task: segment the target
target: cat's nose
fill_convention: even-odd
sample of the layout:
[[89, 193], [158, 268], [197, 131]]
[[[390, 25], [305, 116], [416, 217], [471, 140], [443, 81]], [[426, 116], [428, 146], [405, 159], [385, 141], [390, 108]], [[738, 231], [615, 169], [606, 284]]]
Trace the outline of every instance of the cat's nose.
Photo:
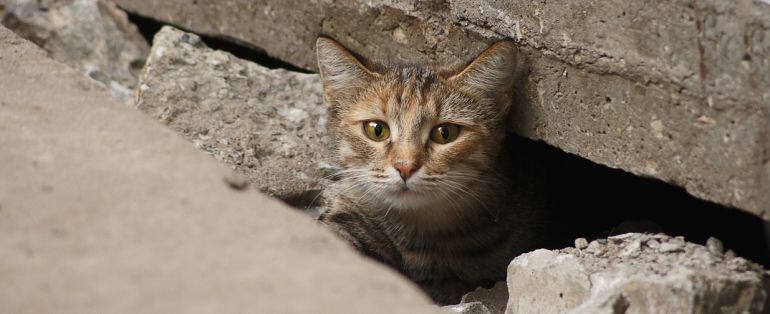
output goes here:
[[404, 182], [406, 182], [420, 167], [420, 165], [418, 164], [407, 162], [396, 162], [398, 163], [394, 163], [393, 167], [397, 170], [399, 171], [400, 175]]

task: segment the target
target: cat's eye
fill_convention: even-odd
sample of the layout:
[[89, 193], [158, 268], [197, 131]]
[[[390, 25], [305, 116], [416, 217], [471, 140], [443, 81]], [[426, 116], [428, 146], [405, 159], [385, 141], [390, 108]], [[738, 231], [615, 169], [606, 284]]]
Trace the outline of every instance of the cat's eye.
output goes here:
[[390, 131], [388, 125], [381, 121], [365, 121], [363, 124], [364, 134], [370, 139], [377, 142], [382, 141], [386, 139], [390, 136]]
[[451, 142], [455, 140], [459, 135], [461, 128], [459, 125], [447, 123], [435, 127], [431, 132], [430, 135], [431, 140], [437, 143], [442, 144], [446, 144]]

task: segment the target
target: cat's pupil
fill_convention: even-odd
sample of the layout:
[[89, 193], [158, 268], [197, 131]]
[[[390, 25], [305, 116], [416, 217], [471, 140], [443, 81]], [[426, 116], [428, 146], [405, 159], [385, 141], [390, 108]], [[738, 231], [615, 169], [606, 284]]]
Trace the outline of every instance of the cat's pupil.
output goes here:
[[374, 128], [374, 132], [376, 137], [380, 137], [382, 135], [382, 131], [383, 129], [381, 124], [375, 124]]
[[444, 140], [448, 140], [450, 135], [449, 133], [449, 129], [450, 128], [443, 126], [439, 128], [439, 131], [441, 135]]

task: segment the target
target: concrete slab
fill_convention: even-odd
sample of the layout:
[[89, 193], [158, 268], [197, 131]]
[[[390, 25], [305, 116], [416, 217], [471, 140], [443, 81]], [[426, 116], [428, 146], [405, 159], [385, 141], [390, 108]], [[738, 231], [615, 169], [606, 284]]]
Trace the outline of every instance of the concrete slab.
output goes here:
[[356, 52], [373, 59], [440, 64], [467, 61], [496, 39], [511, 38], [519, 43], [521, 71], [517, 83], [520, 88], [511, 119], [512, 129], [519, 135], [543, 141], [594, 162], [682, 187], [694, 196], [750, 212], [770, 220], [770, 88], [770, 6], [766, 1], [746, 0], [730, 1], [708, 0], [692, 2], [609, 0], [578, 0], [567, 3], [490, 0], [369, 0], [325, 1], [286, 0], [242, 0], [218, 1], [156, 0], [150, 1], [114, 0], [129, 11], [200, 33], [220, 37], [265, 50], [268, 54], [308, 69], [315, 68], [314, 42], [319, 33], [332, 36]]
[[0, 279], [0, 302], [4, 313], [173, 313], [251, 312], [258, 313], [428, 313], [436, 310], [416, 287], [389, 269], [361, 257], [307, 217], [251, 189], [235, 190], [224, 181], [230, 170], [194, 148], [190, 143], [144, 114], [117, 103], [94, 82], [62, 64], [46, 58], [44, 52], [0, 26]]

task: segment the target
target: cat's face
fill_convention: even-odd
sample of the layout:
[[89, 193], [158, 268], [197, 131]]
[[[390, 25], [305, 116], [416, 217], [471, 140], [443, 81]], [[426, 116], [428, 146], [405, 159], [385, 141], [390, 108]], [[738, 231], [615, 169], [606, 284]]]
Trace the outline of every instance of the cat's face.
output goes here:
[[395, 66], [376, 71], [368, 69], [337, 43], [327, 38], [319, 38], [317, 45], [319, 66], [324, 84], [325, 100], [329, 107], [331, 136], [334, 140], [337, 160], [343, 168], [341, 180], [347, 180], [360, 196], [363, 202], [374, 202], [388, 208], [417, 209], [439, 205], [466, 206], [482, 201], [484, 191], [479, 191], [494, 173], [501, 142], [505, 136], [504, 119], [508, 106], [515, 63], [516, 51], [512, 43], [507, 41], [496, 43], [459, 73], [440, 75], [428, 69], [412, 66]]

